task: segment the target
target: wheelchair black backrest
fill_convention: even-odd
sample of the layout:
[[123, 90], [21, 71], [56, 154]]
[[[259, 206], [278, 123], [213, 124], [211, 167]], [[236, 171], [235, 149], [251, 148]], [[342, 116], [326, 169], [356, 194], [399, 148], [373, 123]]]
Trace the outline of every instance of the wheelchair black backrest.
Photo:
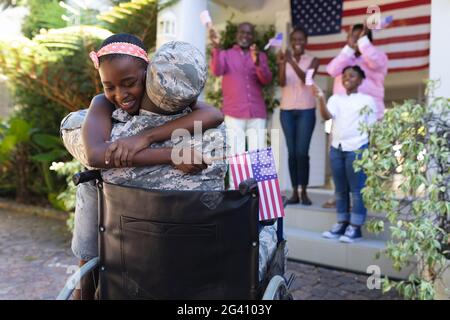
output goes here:
[[99, 203], [100, 299], [258, 299], [258, 252], [259, 248], [258, 227], [258, 206], [259, 200], [257, 188], [244, 188], [240, 191], [207, 192], [201, 191], [156, 191], [125, 187], [99, 182]]

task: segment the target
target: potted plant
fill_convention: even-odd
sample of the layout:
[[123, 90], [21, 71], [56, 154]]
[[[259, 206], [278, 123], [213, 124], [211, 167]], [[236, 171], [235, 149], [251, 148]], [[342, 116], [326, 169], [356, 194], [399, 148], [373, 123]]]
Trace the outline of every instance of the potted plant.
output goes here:
[[[367, 178], [366, 186], [363, 190], [364, 201], [369, 208], [377, 212], [385, 212], [390, 225], [392, 239], [388, 242], [385, 253], [392, 260], [394, 268], [399, 269], [406, 267], [412, 263], [417, 263], [417, 272], [412, 274], [404, 281], [395, 282], [387, 278], [383, 279], [383, 291], [388, 291], [394, 288], [406, 299], [434, 299], [450, 297], [449, 267], [450, 195], [449, 185], [450, 181], [449, 167], [450, 155], [450, 99], [434, 96], [434, 90], [439, 83], [430, 80], [427, 85], [428, 101], [422, 102], [407, 101], [388, 110], [383, 119], [370, 128], [360, 128], [370, 132], [370, 148], [363, 152], [360, 160], [355, 162], [355, 169], [365, 171]], [[382, 232], [385, 226], [384, 221], [378, 218], [368, 222], [368, 229], [372, 232]]]

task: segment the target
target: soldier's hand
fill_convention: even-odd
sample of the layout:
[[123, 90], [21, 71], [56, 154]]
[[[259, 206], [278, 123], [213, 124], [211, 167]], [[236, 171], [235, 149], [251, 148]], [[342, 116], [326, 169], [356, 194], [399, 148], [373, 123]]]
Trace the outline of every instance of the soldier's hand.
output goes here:
[[115, 141], [109, 145], [105, 153], [105, 164], [113, 163], [115, 167], [132, 167], [132, 161], [135, 155], [140, 151], [148, 147], [149, 143], [148, 139], [142, 135], [138, 135], [134, 136], [122, 138]]
[[207, 168], [207, 164], [203, 161], [203, 155], [199, 152], [192, 148], [185, 147], [180, 149], [175, 150], [176, 158], [172, 157], [172, 165], [177, 169], [189, 174], [196, 174]]

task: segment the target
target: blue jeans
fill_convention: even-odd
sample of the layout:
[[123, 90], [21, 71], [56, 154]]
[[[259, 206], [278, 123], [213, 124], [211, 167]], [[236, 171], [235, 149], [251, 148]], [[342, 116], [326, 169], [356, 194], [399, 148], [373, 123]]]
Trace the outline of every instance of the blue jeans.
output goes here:
[[309, 173], [310, 169], [309, 160], [309, 149], [312, 135], [314, 130], [316, 119], [316, 108], [303, 110], [281, 110], [280, 115], [280, 120], [286, 140], [288, 150], [289, 168], [291, 181], [293, 189], [296, 190], [299, 185], [306, 186], [309, 184]]
[[[363, 171], [358, 172], [356, 173], [353, 167], [353, 161], [361, 156], [352, 151], [346, 152], [339, 148], [330, 147], [330, 159], [333, 178], [335, 189], [337, 217], [337, 222], [349, 222], [354, 225], [360, 226], [363, 225], [366, 219], [367, 213], [362, 197], [361, 190], [365, 186], [366, 176]], [[351, 192], [352, 198], [352, 211], [350, 215], [349, 211], [349, 192]], [[369, 145], [363, 145], [360, 149], [366, 149]]]

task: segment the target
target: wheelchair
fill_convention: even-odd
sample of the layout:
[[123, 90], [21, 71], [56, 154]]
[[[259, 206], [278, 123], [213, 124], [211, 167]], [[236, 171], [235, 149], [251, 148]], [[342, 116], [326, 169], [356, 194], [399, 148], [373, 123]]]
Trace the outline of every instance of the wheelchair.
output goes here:
[[[289, 290], [293, 280], [293, 275], [288, 279], [284, 278], [286, 241], [282, 236], [282, 219], [278, 219], [277, 248], [267, 267], [264, 278], [260, 281], [258, 276], [259, 254], [259, 196], [256, 180], [250, 179], [242, 182], [238, 190], [216, 191], [177, 191], [151, 190], [110, 184], [102, 181], [100, 171], [92, 170], [76, 174], [73, 178], [76, 185], [95, 179], [98, 192], [99, 234], [99, 256], [91, 260], [70, 277], [58, 295], [57, 300], [68, 300], [82, 277], [92, 276], [95, 269], [98, 274], [96, 298], [100, 299], [221, 300], [237, 299], [242, 300], [293, 300]], [[273, 224], [274, 220], [263, 223]]]

